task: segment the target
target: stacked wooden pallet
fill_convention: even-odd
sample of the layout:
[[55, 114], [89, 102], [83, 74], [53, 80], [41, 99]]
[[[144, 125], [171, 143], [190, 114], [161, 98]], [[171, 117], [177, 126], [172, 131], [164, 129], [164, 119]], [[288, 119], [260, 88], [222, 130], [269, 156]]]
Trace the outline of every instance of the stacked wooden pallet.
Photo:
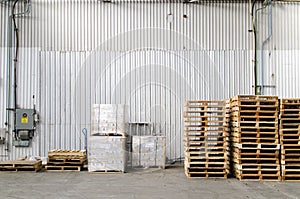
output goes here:
[[48, 152], [48, 161], [46, 166], [45, 167], [47, 171], [81, 171], [83, 165], [86, 160], [86, 151], [84, 150], [52, 150]]
[[185, 113], [184, 111], [185, 124], [185, 173], [187, 177], [210, 178], [210, 177], [227, 178], [228, 166], [228, 159], [226, 151], [226, 124], [224, 124], [225, 112], [225, 105], [224, 101], [187, 101], [185, 105]]
[[225, 102], [225, 115], [224, 128], [226, 139], [227, 146], [226, 147], [226, 151], [228, 159], [227, 161], [228, 167], [228, 175], [230, 175], [230, 177], [233, 173], [233, 163], [232, 159], [233, 159], [232, 147], [232, 143], [230, 138], [231, 128], [231, 121], [230, 117], [231, 109], [231, 99], [226, 99]]
[[278, 126], [278, 98], [273, 96], [234, 96], [231, 101], [231, 135], [233, 159], [233, 169], [236, 177], [241, 180], [248, 180], [279, 181], [281, 177], [280, 176], [279, 151]]
[[280, 113], [281, 117], [280, 126], [280, 134], [281, 154], [282, 176], [282, 181], [300, 181], [300, 99], [281, 99], [280, 104]]
[[6, 161], [0, 162], [0, 171], [6, 172], [10, 171], [11, 172], [30, 171], [36, 172], [42, 169], [42, 161], [40, 160], [35, 161], [27, 160], [17, 160], [13, 161], [10, 160]]

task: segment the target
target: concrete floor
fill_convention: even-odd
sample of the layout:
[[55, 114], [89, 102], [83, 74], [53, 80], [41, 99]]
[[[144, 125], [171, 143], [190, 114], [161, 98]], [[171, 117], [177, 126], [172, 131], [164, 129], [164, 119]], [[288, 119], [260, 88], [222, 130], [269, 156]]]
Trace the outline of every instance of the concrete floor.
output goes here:
[[225, 179], [186, 179], [182, 166], [174, 166], [165, 170], [151, 169], [142, 169], [136, 170], [123, 174], [91, 174], [85, 171], [81, 172], [66, 172], [62, 173], [58, 172], [22, 173], [0, 173], [0, 198], [40, 198], [38, 199], [47, 198], [119, 198], [175, 198], [228, 198], [232, 199], [239, 198], [300, 198], [300, 183], [294, 182], [241, 182], [233, 178]]

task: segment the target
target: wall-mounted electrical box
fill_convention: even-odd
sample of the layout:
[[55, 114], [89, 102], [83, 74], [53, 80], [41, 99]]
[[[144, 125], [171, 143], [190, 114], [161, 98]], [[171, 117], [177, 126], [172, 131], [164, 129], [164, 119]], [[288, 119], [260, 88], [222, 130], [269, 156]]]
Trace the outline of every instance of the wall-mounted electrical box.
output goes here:
[[18, 130], [34, 130], [35, 125], [34, 124], [34, 116], [35, 112], [34, 109], [16, 109], [16, 125], [15, 129]]
[[16, 109], [15, 117], [16, 121], [15, 129], [15, 135], [14, 146], [19, 147], [28, 147], [30, 143], [30, 141], [34, 135], [34, 132], [36, 124], [36, 114], [34, 109]]

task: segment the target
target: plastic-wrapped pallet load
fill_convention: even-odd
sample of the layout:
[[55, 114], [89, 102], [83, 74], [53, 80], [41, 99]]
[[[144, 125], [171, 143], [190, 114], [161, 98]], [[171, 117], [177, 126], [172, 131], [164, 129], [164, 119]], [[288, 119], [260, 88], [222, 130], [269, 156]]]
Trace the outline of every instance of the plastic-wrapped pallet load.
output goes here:
[[147, 168], [152, 167], [156, 167], [165, 168], [166, 156], [166, 137], [164, 136], [132, 136], [132, 166], [135, 167], [143, 167]]
[[128, 153], [125, 147], [126, 141], [126, 137], [120, 136], [90, 136], [89, 139], [88, 164], [88, 168], [89, 172], [109, 172], [113, 171], [118, 172], [126, 172], [126, 165]]
[[95, 104], [92, 106], [91, 125], [91, 135], [106, 135], [108, 134], [123, 135], [127, 133], [128, 119], [128, 110], [127, 112], [128, 107], [126, 105], [122, 104]]

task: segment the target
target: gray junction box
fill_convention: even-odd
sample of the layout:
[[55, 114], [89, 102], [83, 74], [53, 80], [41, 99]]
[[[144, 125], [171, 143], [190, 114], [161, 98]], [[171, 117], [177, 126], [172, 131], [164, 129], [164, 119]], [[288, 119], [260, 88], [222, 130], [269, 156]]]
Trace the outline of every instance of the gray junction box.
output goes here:
[[17, 131], [22, 130], [26, 130], [33, 131], [34, 129], [34, 109], [16, 109], [16, 129]]
[[34, 118], [35, 113], [34, 109], [16, 109], [16, 113], [15, 130], [15, 140], [13, 141], [13, 145], [16, 147], [27, 147], [30, 145], [30, 141], [34, 135], [34, 131], [35, 127]]

